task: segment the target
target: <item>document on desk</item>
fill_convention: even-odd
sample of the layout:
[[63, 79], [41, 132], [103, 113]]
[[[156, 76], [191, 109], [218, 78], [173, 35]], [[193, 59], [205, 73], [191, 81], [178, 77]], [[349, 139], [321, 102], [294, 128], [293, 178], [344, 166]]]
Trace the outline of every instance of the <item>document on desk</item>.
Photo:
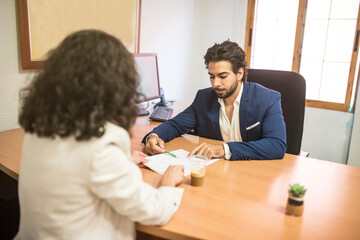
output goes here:
[[[149, 161], [148, 163], [144, 164], [145, 165], [154, 171], [160, 173], [160, 174], [164, 174], [169, 165], [183, 165], [184, 167], [184, 176], [188, 176], [191, 172], [189, 159], [187, 157], [189, 153], [189, 152], [182, 149], [177, 149], [179, 150], [172, 151], [170, 152], [176, 155], [176, 158], [166, 153], [159, 154], [147, 157]], [[207, 166], [219, 160], [220, 159], [212, 159], [207, 161]]]

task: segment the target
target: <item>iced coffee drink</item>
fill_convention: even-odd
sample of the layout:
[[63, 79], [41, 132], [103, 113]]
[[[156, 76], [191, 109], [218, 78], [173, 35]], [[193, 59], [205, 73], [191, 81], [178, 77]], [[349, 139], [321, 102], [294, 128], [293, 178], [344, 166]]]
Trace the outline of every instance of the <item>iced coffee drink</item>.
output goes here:
[[205, 174], [205, 170], [207, 159], [205, 156], [195, 155], [189, 157], [191, 166], [191, 185], [194, 186], [202, 186], [204, 183]]

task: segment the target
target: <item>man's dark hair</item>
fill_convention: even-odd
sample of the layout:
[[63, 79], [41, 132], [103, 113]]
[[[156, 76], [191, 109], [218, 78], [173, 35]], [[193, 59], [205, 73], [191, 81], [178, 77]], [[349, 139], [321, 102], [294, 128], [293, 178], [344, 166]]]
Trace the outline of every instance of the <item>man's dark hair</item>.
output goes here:
[[140, 95], [137, 91], [138, 77], [134, 64], [133, 56], [118, 39], [104, 32], [96, 30], [83, 30], [72, 34], [65, 38], [57, 48], [49, 52], [48, 57], [42, 68], [34, 78], [30, 85], [20, 91], [20, 108], [19, 123], [27, 132], [36, 134], [40, 137], [53, 137], [58, 136], [63, 137], [74, 136], [78, 140], [86, 140], [92, 137], [101, 137], [105, 131], [104, 126], [107, 121], [111, 121], [129, 131], [136, 117], [136, 109], [133, 103]]
[[208, 49], [204, 57], [206, 68], [208, 69], [210, 61], [211, 62], [226, 61], [230, 61], [234, 73], [237, 74], [239, 69], [242, 68], [244, 69], [244, 75], [242, 79], [242, 81], [246, 81], [247, 75], [247, 68], [246, 70], [247, 63], [245, 57], [246, 59], [246, 54], [243, 50], [236, 42], [232, 42], [228, 40], [226, 41], [225, 41], [220, 44], [217, 43]]

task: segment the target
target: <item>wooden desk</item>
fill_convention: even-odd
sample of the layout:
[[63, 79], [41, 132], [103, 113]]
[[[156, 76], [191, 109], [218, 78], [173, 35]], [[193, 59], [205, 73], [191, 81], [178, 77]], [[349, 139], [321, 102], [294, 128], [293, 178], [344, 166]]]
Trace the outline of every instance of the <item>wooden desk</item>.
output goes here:
[[[191, 187], [189, 175], [181, 186], [185, 189], [181, 205], [178, 211], [167, 225], [161, 227], [145, 226], [137, 223], [137, 229], [142, 232], [170, 239], [318, 239], [360, 239], [360, 168], [325, 161], [286, 154], [284, 160], [258, 161], [229, 161], [221, 160], [207, 167], [204, 187]], [[0, 168], [18, 174], [20, 155], [23, 132], [20, 128], [0, 133]], [[287, 197], [288, 184], [299, 182], [308, 188], [305, 198], [304, 213], [302, 217], [295, 217], [284, 214]], [[142, 136], [159, 123], [148, 122], [148, 117], [142, 117], [137, 119], [132, 138], [132, 150], [140, 150], [144, 147], [140, 143]], [[217, 142], [189, 135], [185, 135], [166, 144], [166, 149], [173, 150], [181, 148], [189, 151], [200, 142], [204, 141]], [[158, 183], [160, 175], [148, 169], [142, 169], [144, 180], [154, 185]]]
[[20, 128], [16, 129], [0, 132], [0, 170], [17, 180], [20, 166], [20, 162], [22, 149], [22, 145], [24, 136], [24, 130]]
[[[309, 158], [286, 154], [284, 160], [256, 161], [231, 161], [221, 160], [207, 167], [204, 187], [191, 187], [189, 175], [181, 186], [185, 189], [182, 202], [178, 211], [167, 225], [160, 227], [145, 226], [138, 224], [137, 230], [168, 239], [318, 239], [360, 239], [360, 168]], [[288, 184], [299, 183], [306, 186], [304, 213], [302, 217], [289, 216], [285, 214]], [[181, 148], [189, 151], [200, 142], [209, 140], [189, 135], [185, 135], [166, 144], [165, 147], [170, 150]], [[157, 176], [149, 170], [143, 170], [145, 182]]]

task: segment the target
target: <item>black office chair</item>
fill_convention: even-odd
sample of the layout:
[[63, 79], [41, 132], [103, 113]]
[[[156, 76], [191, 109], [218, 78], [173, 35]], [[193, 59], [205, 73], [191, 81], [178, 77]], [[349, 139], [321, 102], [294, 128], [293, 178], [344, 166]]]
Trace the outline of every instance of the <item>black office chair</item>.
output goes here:
[[247, 81], [257, 83], [267, 88], [272, 89], [281, 93], [281, 103], [283, 112], [284, 120], [286, 124], [287, 142], [287, 153], [304, 156], [308, 156], [308, 153], [300, 152], [302, 139], [304, 118], [305, 103], [306, 85], [305, 79], [300, 74], [293, 72], [272, 70], [252, 69], [248, 69], [248, 76]]

